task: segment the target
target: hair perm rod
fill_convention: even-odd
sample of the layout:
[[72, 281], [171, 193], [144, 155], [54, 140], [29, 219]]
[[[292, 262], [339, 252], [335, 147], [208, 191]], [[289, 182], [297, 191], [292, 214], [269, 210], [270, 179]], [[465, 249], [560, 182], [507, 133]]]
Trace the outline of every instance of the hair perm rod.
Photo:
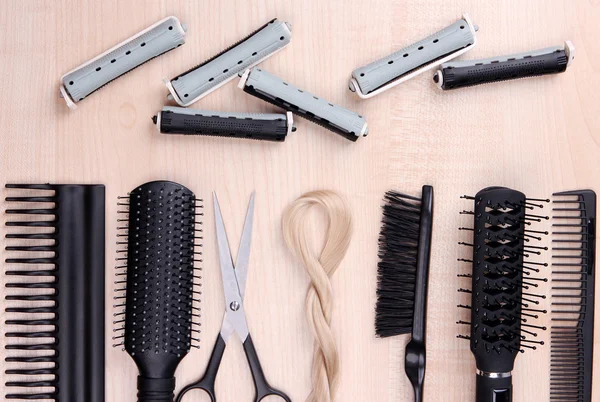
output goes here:
[[291, 112], [281, 113], [243, 113], [208, 111], [177, 107], [165, 107], [151, 119], [161, 134], [175, 134], [209, 136], [214, 136], [283, 142], [290, 133], [296, 131]]
[[353, 71], [349, 84], [349, 89], [363, 99], [368, 99], [442, 64], [463, 54], [473, 48], [476, 44], [476, 32], [479, 28], [474, 25], [468, 15], [464, 14], [462, 18], [449, 26], [430, 36], [369, 64]]
[[76, 104], [97, 90], [119, 77], [154, 58], [159, 56], [182, 45], [185, 41], [186, 32], [187, 28], [174, 16], [169, 16], [133, 36], [62, 76], [60, 80], [60, 93], [70, 109], [76, 109]]
[[574, 59], [575, 49], [571, 41], [566, 41], [564, 45], [515, 54], [476, 60], [454, 61], [442, 64], [433, 78], [440, 89], [448, 90], [489, 83], [565, 72]]
[[283, 49], [291, 42], [292, 32], [290, 23], [273, 19], [251, 34], [223, 51], [193, 68], [169, 80], [163, 80], [169, 91], [168, 99], [173, 100], [180, 106], [186, 107], [214, 91], [244, 72], [247, 68], [251, 68]]
[[289, 111], [340, 135], [349, 140], [354, 142], [368, 134], [368, 126], [365, 118], [361, 115], [300, 89], [277, 77], [255, 66], [252, 70], [247, 70], [242, 76], [238, 86], [246, 92], [267, 102]]

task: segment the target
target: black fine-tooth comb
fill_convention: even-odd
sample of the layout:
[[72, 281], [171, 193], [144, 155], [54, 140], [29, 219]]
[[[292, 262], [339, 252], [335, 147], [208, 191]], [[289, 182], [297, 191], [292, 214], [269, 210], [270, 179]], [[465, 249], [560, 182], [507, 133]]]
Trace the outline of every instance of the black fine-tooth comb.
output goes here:
[[5, 386], [21, 388], [17, 393], [6, 394], [6, 399], [49, 400], [60, 402], [104, 402], [104, 343], [105, 189], [103, 185], [60, 185], [42, 184], [36, 185], [6, 184], [10, 195], [5, 199], [12, 208], [7, 210], [7, 245], [5, 249], [10, 256], [4, 261], [12, 267], [4, 273], [10, 279], [6, 284], [6, 336], [8, 340], [5, 360], [8, 367], [4, 374], [17, 376], [14, 381], [6, 381]]
[[471, 310], [471, 322], [459, 320], [457, 324], [470, 326], [470, 336], [458, 335], [459, 338], [469, 339], [471, 351], [475, 357], [477, 369], [476, 402], [512, 402], [512, 372], [516, 356], [526, 348], [533, 349], [545, 342], [528, 339], [538, 335], [535, 331], [547, 328], [530, 324], [529, 320], [548, 311], [529, 307], [540, 304], [539, 299], [546, 299], [545, 295], [532, 293], [530, 289], [538, 287], [538, 281], [548, 282], [546, 278], [534, 277], [532, 273], [539, 273], [539, 266], [548, 266], [543, 262], [529, 261], [524, 262], [524, 258], [540, 254], [548, 248], [535, 245], [548, 232], [528, 229], [532, 223], [550, 219], [546, 216], [532, 214], [526, 211], [541, 208], [549, 200], [527, 199], [523, 193], [505, 187], [490, 187], [480, 191], [475, 197], [462, 197], [474, 201], [474, 211], [462, 211], [474, 217], [474, 227], [459, 229], [473, 232], [473, 243], [462, 242], [458, 243], [473, 248], [472, 259], [458, 259], [472, 266], [472, 274], [458, 274], [459, 277], [471, 278], [472, 290], [462, 289], [458, 291], [471, 294], [471, 305], [461, 305], [457, 307]]
[[195, 262], [201, 262], [201, 252], [195, 250], [195, 241], [202, 239], [201, 221], [196, 221], [196, 217], [203, 215], [194, 194], [182, 185], [167, 181], [155, 181], [139, 186], [119, 201], [120, 212], [128, 217], [119, 219], [118, 262], [116, 283], [119, 287], [115, 300], [120, 301], [115, 307], [121, 310], [115, 313], [115, 339], [123, 339], [116, 346], [123, 345], [138, 367], [138, 402], [172, 402], [174, 397], [175, 369], [189, 351], [193, 340], [192, 333], [199, 333], [199, 308], [194, 306], [194, 302], [199, 302], [195, 280], [202, 279], [196, 273]]
[[592, 402], [594, 326], [595, 260], [596, 238], [596, 195], [591, 189], [558, 193], [554, 194], [552, 245], [552, 315], [551, 340], [550, 401]]

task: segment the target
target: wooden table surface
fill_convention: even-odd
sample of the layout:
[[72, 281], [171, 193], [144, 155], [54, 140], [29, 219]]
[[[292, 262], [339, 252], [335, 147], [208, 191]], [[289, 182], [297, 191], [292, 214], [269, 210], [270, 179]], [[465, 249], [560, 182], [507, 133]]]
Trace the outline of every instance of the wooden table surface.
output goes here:
[[[214, 189], [218, 193], [233, 249], [237, 247], [249, 194], [257, 191], [254, 237], [246, 300], [249, 326], [269, 380], [300, 402], [309, 394], [312, 340], [304, 318], [304, 297], [308, 281], [302, 266], [290, 255], [283, 242], [280, 226], [283, 209], [307, 190], [334, 189], [348, 200], [353, 210], [354, 236], [348, 254], [333, 281], [335, 308], [332, 324], [341, 357], [341, 390], [337, 402], [380, 401], [411, 401], [413, 392], [404, 374], [403, 351], [407, 336], [389, 340], [375, 339], [373, 327], [376, 283], [377, 245], [382, 194], [390, 188], [418, 195], [424, 183], [435, 187], [435, 214], [428, 311], [427, 371], [425, 401], [474, 401], [474, 361], [467, 342], [455, 338], [461, 329], [454, 323], [465, 315], [455, 306], [465, 299], [455, 290], [462, 285], [457, 258], [466, 253], [456, 243], [463, 239], [457, 228], [466, 221], [457, 213], [470, 205], [458, 197], [491, 185], [509, 186], [536, 197], [549, 197], [553, 191], [587, 188], [600, 189], [599, 147], [600, 143], [600, 2], [596, 0], [508, 0], [500, 2], [474, 0], [302, 1], [233, 1], [3, 0], [0, 4], [0, 173], [1, 182], [103, 183], [107, 189], [107, 344], [111, 344], [113, 275], [115, 248], [117, 198], [145, 181], [164, 179], [178, 181], [208, 199]], [[282, 144], [226, 139], [159, 135], [149, 119], [165, 104], [167, 90], [161, 82], [212, 56], [276, 16], [294, 25], [292, 45], [263, 63], [264, 68], [306, 90], [365, 115], [370, 127], [370, 136], [353, 143], [300, 118], [297, 131]], [[478, 45], [464, 58], [479, 58], [559, 45], [569, 38], [576, 47], [576, 60], [565, 74], [444, 92], [437, 90], [429, 72], [370, 100], [361, 100], [346, 89], [350, 71], [417, 40], [455, 21], [466, 11], [479, 26]], [[169, 14], [176, 16], [189, 27], [186, 45], [137, 69], [90, 96], [72, 112], [58, 96], [59, 76]], [[205, 232], [201, 348], [188, 355], [176, 371], [179, 386], [195, 379], [203, 372], [223, 315], [224, 304], [213, 229]], [[515, 402], [549, 401], [549, 345], [518, 356], [514, 373]], [[216, 386], [219, 402], [251, 401], [254, 390], [240, 342], [230, 342]], [[106, 348], [107, 402], [135, 401], [136, 367], [128, 355], [118, 348]], [[245, 94], [232, 82], [194, 105], [198, 108], [231, 111], [272, 112], [276, 108]], [[213, 215], [205, 215], [206, 228], [214, 228]], [[199, 394], [192, 394], [186, 401], [208, 401]], [[540, 290], [550, 292], [550, 282]], [[548, 331], [539, 338], [549, 340]]]

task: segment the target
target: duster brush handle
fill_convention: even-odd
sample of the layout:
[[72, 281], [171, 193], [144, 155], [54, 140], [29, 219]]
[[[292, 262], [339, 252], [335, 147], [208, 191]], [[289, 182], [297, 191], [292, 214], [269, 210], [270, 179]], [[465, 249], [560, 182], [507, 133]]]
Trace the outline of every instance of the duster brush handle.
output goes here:
[[423, 384], [425, 376], [426, 360], [426, 321], [427, 299], [427, 290], [431, 245], [433, 217], [433, 187], [427, 185], [422, 187], [422, 193], [417, 260], [415, 288], [415, 295], [411, 341], [407, 344], [405, 352], [405, 371], [413, 387], [415, 395], [415, 402], [421, 402], [423, 393]]

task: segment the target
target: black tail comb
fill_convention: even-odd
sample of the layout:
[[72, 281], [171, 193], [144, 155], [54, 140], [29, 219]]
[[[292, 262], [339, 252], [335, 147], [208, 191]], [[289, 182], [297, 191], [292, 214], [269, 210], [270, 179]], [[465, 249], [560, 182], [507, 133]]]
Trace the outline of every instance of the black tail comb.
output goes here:
[[16, 381], [6, 381], [5, 386], [19, 388], [18, 392], [6, 394], [6, 399], [53, 400], [60, 402], [104, 402], [104, 280], [105, 187], [100, 185], [35, 185], [7, 184], [9, 195], [6, 199], [11, 208], [6, 209], [7, 219], [6, 252], [10, 255], [4, 262], [12, 267], [5, 272], [8, 279], [6, 286], [6, 336], [8, 340], [6, 347], [7, 376], [19, 376]]
[[595, 276], [596, 194], [590, 190], [581, 190], [554, 194], [553, 206], [552, 271], [552, 311], [551, 346], [550, 401], [592, 402], [594, 311]]
[[379, 249], [378, 280], [376, 314], [376, 335], [383, 337], [411, 333], [411, 341], [406, 345], [405, 358], [405, 371], [413, 386], [416, 402], [422, 401], [426, 354], [425, 342], [427, 290], [432, 231], [433, 205], [433, 187], [423, 186], [421, 199], [395, 192], [387, 192], [385, 196], [386, 203], [383, 208], [383, 224], [379, 239]]
[[461, 335], [457, 337], [470, 340], [470, 347], [475, 358], [478, 371], [476, 389], [477, 402], [512, 401], [512, 384], [511, 373], [516, 355], [526, 349], [536, 349], [536, 345], [544, 345], [543, 341], [533, 340], [544, 327], [531, 324], [530, 321], [547, 312], [537, 307], [546, 296], [535, 292], [539, 282], [547, 282], [547, 278], [535, 276], [547, 263], [528, 259], [534, 255], [539, 255], [548, 248], [535, 245], [546, 232], [529, 229], [532, 223], [550, 219], [544, 215], [533, 214], [532, 210], [540, 208], [549, 200], [527, 199], [523, 193], [503, 187], [492, 187], [481, 190], [475, 197], [464, 196], [474, 202], [474, 210], [462, 212], [474, 217], [473, 227], [460, 229], [474, 232], [472, 242], [459, 242], [465, 246], [472, 247], [472, 259], [459, 259], [471, 265], [472, 273], [458, 275], [472, 280], [472, 290], [461, 288], [459, 292], [470, 293], [471, 305], [458, 305], [471, 311], [470, 322], [460, 320], [457, 324], [470, 326], [470, 336]]
[[114, 338], [122, 341], [115, 346], [122, 345], [136, 363], [139, 369], [138, 386], [138, 402], [173, 402], [175, 381], [174, 373], [180, 361], [187, 355], [193, 342], [199, 340], [191, 335], [199, 332], [199, 309], [194, 306], [194, 301], [199, 302], [199, 290], [194, 288], [200, 278], [195, 267], [195, 262], [201, 262], [201, 251], [195, 251], [196, 240], [202, 240], [200, 223], [195, 218], [202, 215], [202, 205], [198, 205], [194, 194], [181, 184], [165, 181], [156, 181], [141, 185], [119, 201], [121, 213], [129, 217], [119, 219], [120, 236], [117, 242], [122, 247], [118, 252], [117, 282], [121, 285], [115, 298], [118, 302], [116, 307], [125, 309], [115, 313], [116, 334]]

